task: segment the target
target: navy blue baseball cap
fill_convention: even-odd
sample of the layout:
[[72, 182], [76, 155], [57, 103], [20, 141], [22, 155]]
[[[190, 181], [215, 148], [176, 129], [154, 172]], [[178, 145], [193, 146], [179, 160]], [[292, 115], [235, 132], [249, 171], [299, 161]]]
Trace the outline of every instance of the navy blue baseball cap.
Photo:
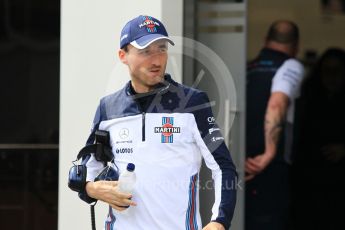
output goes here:
[[128, 44], [134, 45], [133, 46], [138, 49], [143, 49], [145, 48], [155, 41], [162, 39], [167, 40], [172, 46], [174, 43], [168, 36], [168, 34], [164, 26], [160, 21], [153, 17], [141, 15], [129, 21], [124, 27], [121, 32], [120, 43], [120, 49], [124, 48]]

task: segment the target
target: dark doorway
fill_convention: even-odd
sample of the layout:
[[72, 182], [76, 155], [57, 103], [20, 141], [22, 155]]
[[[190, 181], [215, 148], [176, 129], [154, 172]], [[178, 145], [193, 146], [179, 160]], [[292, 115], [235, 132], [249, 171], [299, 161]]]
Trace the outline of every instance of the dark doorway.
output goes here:
[[1, 110], [0, 117], [1, 122], [0, 135], [0, 197], [0, 229], [30, 230], [51, 229], [57, 229], [58, 170], [59, 116], [59, 63], [60, 41], [60, 0], [45, 1], [41, 0], [1, 0], [0, 5], [0, 101]]

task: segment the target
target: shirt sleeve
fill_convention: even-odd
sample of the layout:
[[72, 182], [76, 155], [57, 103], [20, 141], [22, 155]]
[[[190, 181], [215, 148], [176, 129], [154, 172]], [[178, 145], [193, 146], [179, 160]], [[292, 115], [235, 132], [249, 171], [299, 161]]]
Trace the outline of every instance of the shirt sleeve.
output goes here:
[[208, 97], [205, 92], [201, 92], [195, 95], [193, 105], [195, 109], [191, 109], [195, 118], [194, 134], [196, 142], [207, 166], [212, 172], [212, 178], [214, 182], [215, 200], [212, 210], [212, 216], [211, 221], [220, 222], [227, 230], [230, 226], [234, 212], [236, 200], [236, 189], [237, 173], [229, 151], [224, 142], [224, 138], [221, 133], [219, 128], [216, 123], [210, 105]]
[[304, 68], [302, 64], [298, 61], [295, 59], [287, 59], [283, 64], [278, 70], [275, 75], [272, 81], [271, 93], [276, 92], [281, 92], [287, 95], [292, 102], [295, 98], [299, 97], [301, 84], [304, 74]]

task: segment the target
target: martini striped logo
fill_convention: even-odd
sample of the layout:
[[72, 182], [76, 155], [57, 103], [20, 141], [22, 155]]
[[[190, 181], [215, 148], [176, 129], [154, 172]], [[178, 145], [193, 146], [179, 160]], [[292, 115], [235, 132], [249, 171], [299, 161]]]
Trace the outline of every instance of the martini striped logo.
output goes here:
[[180, 127], [174, 127], [174, 118], [172, 117], [162, 117], [162, 127], [155, 127], [154, 130], [155, 133], [161, 133], [161, 143], [173, 143], [173, 134], [176, 133], [180, 133]]
[[157, 31], [157, 30], [156, 26], [160, 26], [161, 25], [157, 22], [152, 20], [153, 19], [149, 16], [143, 16], [142, 18], [143, 22], [139, 25], [139, 28], [146, 27], [147, 32], [152, 33], [158, 32]]

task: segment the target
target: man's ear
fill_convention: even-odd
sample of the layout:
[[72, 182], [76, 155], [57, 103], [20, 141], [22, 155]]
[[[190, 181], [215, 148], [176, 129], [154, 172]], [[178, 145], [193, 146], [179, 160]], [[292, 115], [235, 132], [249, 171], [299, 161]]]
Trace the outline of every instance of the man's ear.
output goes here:
[[127, 59], [127, 54], [123, 49], [119, 49], [118, 54], [119, 58], [121, 62], [127, 65], [128, 64]]

